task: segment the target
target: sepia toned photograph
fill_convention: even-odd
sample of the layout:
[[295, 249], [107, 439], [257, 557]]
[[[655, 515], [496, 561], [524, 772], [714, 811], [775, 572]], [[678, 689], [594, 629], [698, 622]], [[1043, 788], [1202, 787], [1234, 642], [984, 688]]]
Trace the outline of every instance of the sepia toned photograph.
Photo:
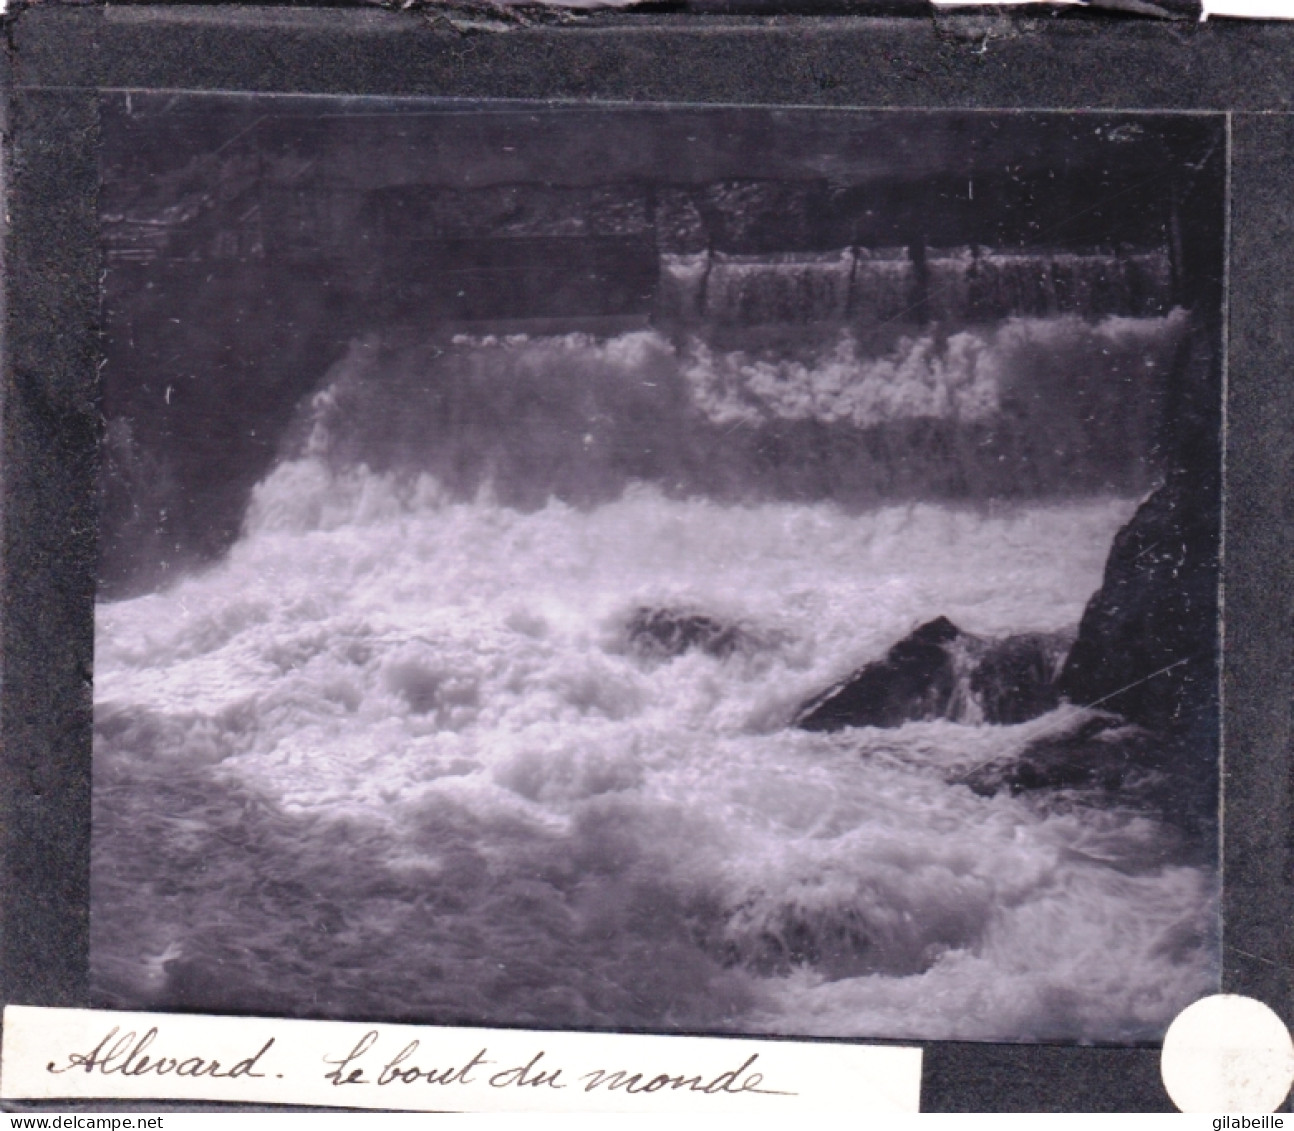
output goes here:
[[91, 984], [98, 1007], [568, 1029], [888, 1039], [1131, 1044], [1158, 1042], [1178, 1010], [1219, 988], [1219, 606], [1226, 132], [1220, 115], [555, 106], [382, 99], [118, 93], [102, 95], [103, 368], [94, 690]]

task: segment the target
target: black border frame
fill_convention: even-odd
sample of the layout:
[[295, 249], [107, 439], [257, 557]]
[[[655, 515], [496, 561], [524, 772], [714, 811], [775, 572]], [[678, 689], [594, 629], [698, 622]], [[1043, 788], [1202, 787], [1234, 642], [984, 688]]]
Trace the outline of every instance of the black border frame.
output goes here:
[[[414, 12], [238, 6], [54, 7], [22, 11], [5, 27], [3, 383], [0, 387], [0, 893], [0, 1002], [66, 1006], [87, 1005], [89, 813], [99, 356], [98, 89], [417, 95], [460, 98], [908, 108], [1214, 111], [1228, 114], [1230, 169], [1223, 598], [1223, 989], [1256, 997], [1294, 1022], [1294, 825], [1291, 821], [1290, 694], [1294, 677], [1294, 423], [1294, 264], [1294, 25], [1247, 23], [1176, 24], [1050, 15], [912, 18], [612, 14], [472, 35]], [[1159, 1076], [1158, 1049], [927, 1043], [922, 1111], [1172, 1111]], [[197, 1105], [131, 1103], [26, 1106], [184, 1110]]]

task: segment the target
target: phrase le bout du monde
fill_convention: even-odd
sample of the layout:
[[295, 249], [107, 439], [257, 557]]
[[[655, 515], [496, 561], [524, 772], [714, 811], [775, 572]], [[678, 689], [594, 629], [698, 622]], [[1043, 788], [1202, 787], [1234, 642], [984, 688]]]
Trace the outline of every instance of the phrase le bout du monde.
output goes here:
[[[633, 1094], [684, 1090], [706, 1094], [794, 1095], [762, 1086], [765, 1077], [753, 1069], [759, 1054], [752, 1054], [738, 1067], [713, 1075], [680, 1073], [651, 1075], [622, 1069], [611, 1071], [601, 1068], [576, 1076], [556, 1067], [540, 1066], [546, 1052], [540, 1050], [527, 1063], [489, 1072], [486, 1067], [498, 1063], [489, 1059], [483, 1048], [460, 1068], [423, 1068], [410, 1061], [421, 1043], [413, 1039], [386, 1062], [380, 1055], [371, 1065], [364, 1063], [380, 1038], [377, 1030], [370, 1030], [343, 1056], [323, 1060], [334, 1067], [323, 1076], [335, 1086], [371, 1084], [418, 1083], [449, 1085], [484, 1084], [495, 1089], [513, 1086], [546, 1087], [559, 1090], [572, 1086], [591, 1092], [601, 1087]], [[228, 1079], [268, 1077], [263, 1061], [276, 1042], [271, 1036], [256, 1053], [225, 1069], [218, 1061], [195, 1056], [147, 1054], [158, 1037], [158, 1029], [151, 1028], [141, 1036], [113, 1027], [91, 1051], [68, 1054], [64, 1063], [49, 1062], [45, 1071], [57, 1075], [72, 1071], [136, 1077], [148, 1074]]]

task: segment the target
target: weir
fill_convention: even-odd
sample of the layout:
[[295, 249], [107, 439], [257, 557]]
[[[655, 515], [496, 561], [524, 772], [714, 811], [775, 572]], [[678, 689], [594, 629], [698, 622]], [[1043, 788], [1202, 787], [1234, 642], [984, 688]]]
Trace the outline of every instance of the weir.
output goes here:
[[[222, 156], [219, 168], [185, 168], [159, 180], [158, 199], [138, 193], [107, 203], [103, 225], [110, 289], [126, 299], [121, 315], [145, 315], [159, 296], [139, 293], [146, 279], [192, 273], [203, 279], [227, 279], [240, 292], [280, 289], [284, 278], [340, 308], [353, 332], [403, 322], [424, 328], [466, 324], [488, 333], [498, 323], [608, 320], [733, 326], [994, 321], [1011, 315], [1154, 316], [1183, 303], [1169, 220], [1132, 209], [1097, 235], [1067, 230], [1064, 216], [1021, 205], [1010, 177], [978, 175], [974, 209], [941, 181], [876, 182], [839, 189], [820, 179], [727, 178], [672, 185], [627, 178], [598, 184], [504, 183], [475, 186], [416, 183], [375, 184], [351, 171], [323, 183], [297, 159], [260, 150]], [[325, 321], [330, 330], [338, 325], [335, 309]]]
[[658, 320], [729, 325], [923, 323], [929, 321], [990, 322], [1014, 315], [1153, 316], [1166, 313], [1172, 303], [1172, 271], [1167, 251], [1103, 252], [993, 250], [977, 247], [943, 249], [848, 247], [836, 251], [737, 255], [709, 252], [661, 255], [655, 314]]

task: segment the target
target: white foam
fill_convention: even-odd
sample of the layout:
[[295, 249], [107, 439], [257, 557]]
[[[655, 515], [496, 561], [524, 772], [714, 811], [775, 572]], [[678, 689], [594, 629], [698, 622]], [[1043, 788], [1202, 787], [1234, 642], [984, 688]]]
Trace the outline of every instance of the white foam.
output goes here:
[[[402, 480], [357, 469], [334, 475], [309, 458], [283, 464], [257, 489], [243, 537], [225, 561], [161, 594], [99, 606], [96, 692], [100, 716], [167, 718], [169, 731], [146, 749], [128, 739], [100, 740], [99, 764], [218, 762], [217, 776], [312, 824], [274, 851], [343, 860], [332, 828], [381, 830], [377, 851], [392, 876], [456, 898], [443, 929], [472, 932], [477, 954], [517, 963], [521, 941], [548, 981], [524, 999], [493, 997], [456, 942], [419, 937], [450, 973], [421, 991], [435, 1014], [546, 1023], [653, 1024], [817, 1034], [990, 1038], [1147, 1039], [1209, 984], [1210, 876], [1195, 868], [1153, 864], [1166, 833], [1150, 820], [1095, 810], [1053, 814], [1008, 796], [987, 799], [945, 782], [949, 768], [983, 761], [1027, 740], [1032, 730], [933, 723], [822, 736], [786, 729], [795, 706], [935, 614], [988, 636], [1075, 625], [1131, 500], [1103, 500], [992, 511], [921, 505], [851, 515], [830, 504], [729, 507], [636, 487], [615, 502], [584, 511], [555, 501], [532, 513], [445, 499], [432, 479]], [[751, 644], [723, 660], [694, 651], [670, 660], [635, 656], [622, 629], [633, 609], [666, 604], [740, 626]], [[401, 959], [394, 926], [366, 904], [354, 930], [378, 932]], [[635, 984], [673, 1009], [651, 1013], [624, 996]], [[175, 925], [193, 949], [201, 925]]]

